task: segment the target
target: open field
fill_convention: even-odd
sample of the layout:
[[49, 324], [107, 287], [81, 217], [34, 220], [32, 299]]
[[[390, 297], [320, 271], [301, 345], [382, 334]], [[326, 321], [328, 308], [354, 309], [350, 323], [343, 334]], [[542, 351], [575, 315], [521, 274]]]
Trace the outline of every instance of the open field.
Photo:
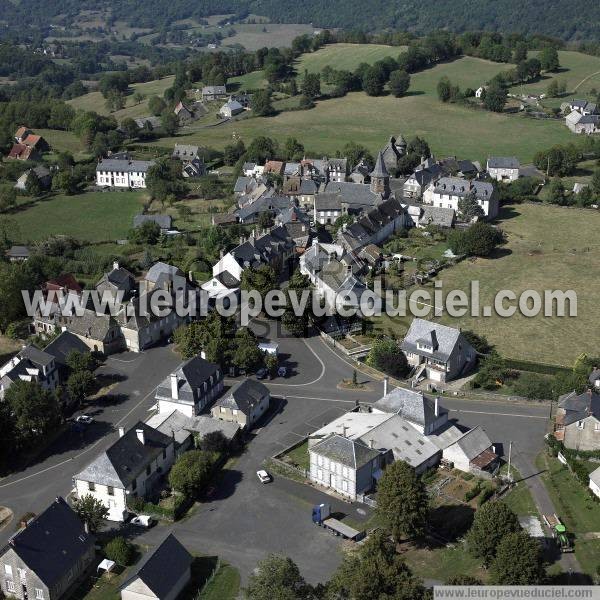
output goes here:
[[[529, 288], [542, 293], [546, 290], [574, 290], [577, 295], [577, 317], [527, 317], [517, 314], [510, 318], [502, 318], [495, 315], [487, 318], [467, 316], [453, 319], [444, 314], [440, 319], [443, 323], [472, 330], [484, 335], [506, 357], [570, 366], [582, 351], [597, 356], [600, 327], [597, 317], [597, 299], [600, 292], [600, 283], [597, 278], [600, 261], [600, 245], [597, 234], [600, 223], [600, 213], [587, 209], [564, 208], [550, 205], [523, 204], [502, 209], [500, 225], [507, 235], [507, 244], [500, 249], [496, 258], [467, 260], [442, 272], [439, 277], [445, 292], [457, 289], [469, 293], [471, 281], [478, 281], [480, 286], [481, 306], [491, 305], [496, 292], [509, 289], [517, 294]], [[411, 319], [382, 317], [376, 324], [378, 330], [403, 335]], [[426, 287], [433, 293], [433, 285]]]
[[69, 235], [81, 240], [93, 242], [102, 241], [110, 241], [125, 238], [132, 225], [133, 216], [141, 211], [145, 194], [141, 192], [120, 192], [113, 191], [109, 192], [92, 192], [74, 196], [54, 196], [37, 202], [31, 207], [11, 214], [9, 218], [14, 222], [17, 229], [14, 240], [23, 243], [44, 239], [52, 235]]
[[244, 23], [235, 23], [232, 27], [236, 32], [234, 36], [226, 38], [222, 42], [224, 47], [231, 46], [237, 44], [242, 45], [246, 50], [253, 51], [263, 47], [290, 47], [293, 39], [301, 35], [308, 34], [312, 34], [314, 28], [309, 25], [303, 24], [288, 24], [262, 23], [258, 24]]
[[71, 153], [76, 157], [83, 154], [85, 152], [85, 148], [81, 140], [70, 131], [66, 131], [50, 129], [39, 129], [35, 128], [35, 133], [44, 137], [49, 144], [52, 150], [59, 151], [67, 151]]
[[456, 575], [470, 575], [484, 581], [488, 578], [486, 572], [480, 565], [478, 561], [470, 556], [462, 545], [458, 544], [454, 547], [431, 549], [412, 549], [401, 555], [416, 576], [426, 579], [432, 579], [443, 582]]
[[[130, 87], [132, 91], [126, 98], [126, 106], [124, 109], [111, 113], [105, 108], [105, 100], [99, 91], [89, 93], [68, 101], [74, 108], [89, 111], [94, 111], [102, 115], [112, 114], [119, 121], [128, 117], [134, 118], [142, 116], [148, 116], [150, 112], [147, 105], [149, 97], [153, 95], [157, 95], [162, 96], [165, 90], [172, 85], [174, 77], [169, 76], [162, 79], [141, 83], [132, 84]], [[135, 104], [133, 98], [134, 92], [139, 92], [147, 96], [141, 103]]]
[[427, 139], [434, 153], [439, 156], [455, 155], [459, 157], [485, 161], [488, 155], [516, 155], [523, 162], [530, 162], [536, 150], [575, 139], [561, 122], [544, 122], [515, 115], [498, 114], [457, 105], [443, 104], [429, 94], [413, 95], [398, 99], [390, 96], [370, 97], [361, 91], [343, 97], [321, 101], [310, 111], [283, 112], [271, 118], [257, 117], [243, 119], [169, 139], [162, 139], [157, 143], [164, 146], [176, 143], [193, 143], [220, 148], [231, 142], [234, 132], [248, 144], [254, 137], [267, 134], [282, 143], [289, 136], [296, 136], [309, 152], [322, 155], [332, 154], [351, 141], [358, 141], [374, 152], [380, 149], [389, 137], [401, 133], [408, 138], [418, 135]]

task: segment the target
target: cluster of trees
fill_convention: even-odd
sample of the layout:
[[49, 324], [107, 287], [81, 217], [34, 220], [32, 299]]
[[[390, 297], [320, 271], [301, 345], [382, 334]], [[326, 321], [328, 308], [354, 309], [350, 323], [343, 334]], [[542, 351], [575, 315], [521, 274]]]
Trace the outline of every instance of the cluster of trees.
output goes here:
[[575, 205], [584, 208], [600, 203], [600, 168], [593, 173], [590, 183], [584, 187], [577, 193], [567, 189], [561, 178], [553, 178], [549, 186], [548, 201], [554, 204], [565, 206]]
[[465, 229], [456, 229], [450, 232], [448, 239], [448, 244], [454, 254], [458, 255], [477, 256], [484, 257], [489, 256], [498, 245], [504, 242], [503, 231], [483, 221], [479, 221]]
[[169, 483], [172, 489], [181, 494], [186, 498], [197, 500], [209, 482], [216, 464], [219, 457], [218, 453], [197, 449], [183, 453], [176, 461], [169, 473]]
[[410, 369], [405, 355], [400, 349], [396, 340], [382, 337], [375, 340], [365, 362], [369, 365], [393, 377], [400, 378], [405, 378]]

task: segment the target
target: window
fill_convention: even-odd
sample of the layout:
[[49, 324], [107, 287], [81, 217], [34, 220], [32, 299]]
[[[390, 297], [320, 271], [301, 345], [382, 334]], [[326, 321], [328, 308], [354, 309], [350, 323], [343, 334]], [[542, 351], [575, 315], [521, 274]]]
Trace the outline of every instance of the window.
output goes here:
[[577, 426], [578, 428], [583, 430], [584, 428], [584, 421], [580, 420], [579, 422], [578, 420]]
[[36, 588], [35, 589], [35, 596], [36, 600], [43, 600], [44, 598], [44, 593], [42, 589]]
[[225, 413], [226, 412], [226, 408], [224, 407], [220, 407], [220, 411], [221, 413]]
[[25, 569], [17, 568], [19, 575], [20, 580], [23, 582], [27, 581], [26, 580], [26, 573]]
[[600, 422], [596, 422], [594, 425], [594, 430], [595, 432], [599, 432], [600, 430]]
[[12, 569], [11, 565], [5, 564], [4, 566], [5, 574], [10, 577], [12, 577]]
[[14, 582], [11, 580], [6, 580], [6, 588], [8, 592], [13, 592], [14, 594], [15, 590], [16, 592]]
[[232, 413], [235, 417], [236, 415], [237, 417], [238, 411], [237, 409], [233, 409], [232, 412]]
[[114, 487], [112, 486], [107, 486], [107, 489], [108, 495], [113, 496], [114, 496]]
[[88, 482], [88, 490], [91, 491], [95, 491], [95, 484], [92, 482]]

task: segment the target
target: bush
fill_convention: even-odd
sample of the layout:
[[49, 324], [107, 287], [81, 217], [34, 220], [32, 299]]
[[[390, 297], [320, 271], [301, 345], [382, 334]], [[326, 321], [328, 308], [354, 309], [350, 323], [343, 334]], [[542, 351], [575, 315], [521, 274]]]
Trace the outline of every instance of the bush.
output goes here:
[[124, 538], [119, 536], [112, 539], [105, 547], [105, 554], [107, 558], [122, 566], [128, 566], [133, 563], [135, 556], [135, 549], [133, 545]]
[[490, 499], [493, 495], [495, 491], [493, 487], [489, 486], [486, 486], [483, 490], [479, 499], [478, 500], [478, 506], [480, 507]]
[[470, 501], [481, 493], [481, 483], [479, 480], [476, 485], [465, 493], [465, 501], [468, 502]]

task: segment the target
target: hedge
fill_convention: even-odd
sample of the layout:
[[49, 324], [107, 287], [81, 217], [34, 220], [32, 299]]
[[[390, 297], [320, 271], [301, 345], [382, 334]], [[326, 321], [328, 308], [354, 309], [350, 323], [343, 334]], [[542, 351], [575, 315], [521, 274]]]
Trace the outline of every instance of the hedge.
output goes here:
[[145, 501], [141, 498], [133, 498], [127, 503], [131, 510], [137, 513], [147, 514], [156, 518], [171, 521], [176, 521], [182, 518], [193, 504], [194, 500], [181, 495], [177, 495], [174, 500], [173, 507], [165, 507], [160, 505]]
[[504, 363], [507, 368], [520, 371], [527, 371], [540, 374], [551, 375], [556, 375], [561, 372], [567, 374], [572, 372], [572, 369], [567, 367], [545, 363], [540, 363], [529, 361], [502, 357]]

